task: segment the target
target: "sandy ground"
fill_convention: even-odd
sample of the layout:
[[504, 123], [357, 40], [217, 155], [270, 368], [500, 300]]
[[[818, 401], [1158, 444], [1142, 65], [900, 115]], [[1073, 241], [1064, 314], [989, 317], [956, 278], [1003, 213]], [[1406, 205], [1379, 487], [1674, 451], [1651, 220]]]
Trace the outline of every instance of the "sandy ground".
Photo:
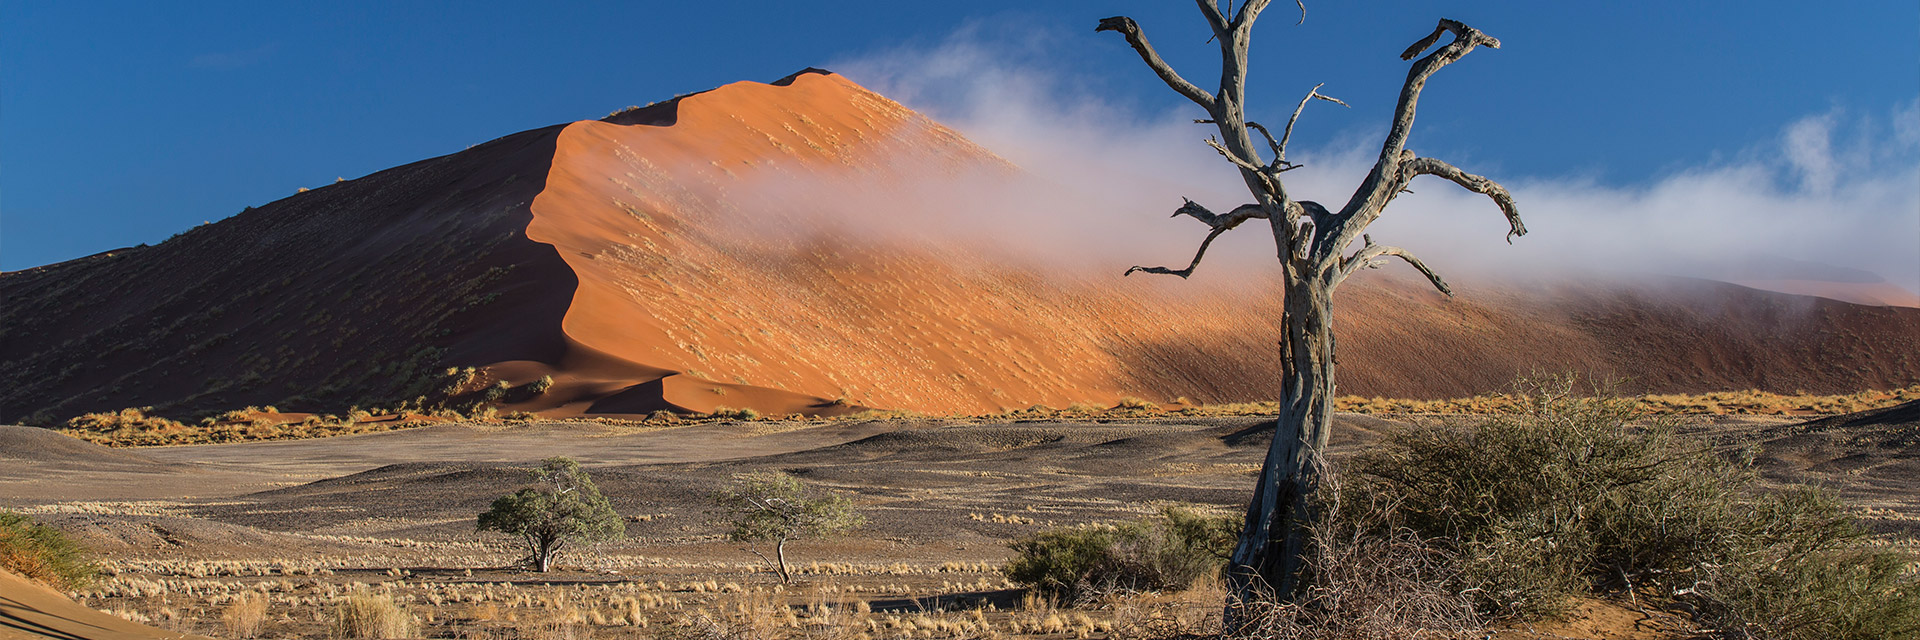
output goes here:
[[[1173, 502], [1228, 512], [1244, 501], [1270, 433], [1263, 418], [1164, 418], [1081, 422], [872, 421], [727, 423], [645, 429], [566, 421], [510, 426], [451, 425], [319, 440], [114, 450], [23, 427], [0, 427], [0, 504], [61, 527], [101, 553], [114, 575], [82, 596], [87, 607], [118, 610], [174, 631], [220, 635], [219, 610], [237, 589], [268, 589], [282, 613], [267, 625], [272, 635], [319, 637], [319, 604], [351, 584], [375, 584], [437, 619], [425, 633], [449, 636], [481, 628], [496, 637], [519, 637], [513, 622], [482, 612], [475, 593], [510, 584], [612, 610], [621, 598], [659, 597], [664, 612], [689, 610], [773, 584], [755, 556], [722, 537], [709, 515], [709, 495], [736, 473], [775, 469], [850, 495], [869, 523], [847, 538], [796, 543], [789, 550], [810, 584], [882, 611], [912, 612], [955, 599], [993, 603], [1017, 617], [1018, 596], [995, 570], [1009, 555], [1005, 542], [1050, 526], [1134, 518]], [[1889, 531], [1920, 532], [1920, 493], [1914, 487], [1918, 415], [1895, 414], [1806, 424], [1783, 418], [1720, 418], [1689, 428], [1725, 448], [1758, 444], [1760, 467], [1773, 481], [1823, 481], [1869, 511], [1874, 526]], [[526, 467], [555, 454], [579, 459], [627, 520], [627, 539], [564, 556], [559, 573], [536, 576], [508, 568], [518, 553], [505, 537], [474, 532], [474, 518], [492, 499], [522, 485]], [[1394, 422], [1344, 414], [1336, 420], [1335, 457], [1365, 446]], [[595, 637], [648, 637], [641, 628], [613, 626]]]

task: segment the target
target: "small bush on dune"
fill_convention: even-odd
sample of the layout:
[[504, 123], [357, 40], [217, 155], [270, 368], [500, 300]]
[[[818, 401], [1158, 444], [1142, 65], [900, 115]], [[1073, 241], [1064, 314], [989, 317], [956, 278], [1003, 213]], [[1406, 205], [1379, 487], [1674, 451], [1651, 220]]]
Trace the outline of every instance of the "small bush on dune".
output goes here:
[[71, 590], [85, 585], [96, 573], [96, 569], [87, 559], [84, 550], [67, 538], [60, 530], [39, 524], [20, 514], [0, 511], [0, 567], [59, 589]]
[[1016, 555], [1003, 570], [1010, 580], [1043, 593], [1072, 601], [1120, 591], [1176, 591], [1190, 587], [1199, 579], [1216, 576], [1232, 549], [1241, 519], [1230, 516], [1208, 516], [1170, 507], [1158, 517], [1111, 525], [1088, 525], [1043, 531], [1010, 544]]
[[1676, 436], [1669, 424], [1634, 425], [1642, 417], [1632, 401], [1605, 395], [1576, 398], [1571, 377], [1528, 382], [1519, 408], [1476, 423], [1395, 432], [1379, 447], [1356, 457], [1338, 494], [1342, 512], [1361, 508], [1379, 495], [1396, 498], [1371, 527], [1377, 540], [1407, 533], [1439, 545], [1454, 556], [1460, 571], [1447, 579], [1456, 592], [1473, 592], [1483, 613], [1528, 618], [1563, 612], [1570, 596], [1599, 590], [1675, 594], [1698, 610], [1703, 622], [1777, 638], [1882, 638], [1920, 630], [1919, 577], [1887, 568], [1904, 566], [1903, 557], [1860, 550], [1861, 531], [1835, 498], [1813, 489], [1763, 493], [1751, 468]]

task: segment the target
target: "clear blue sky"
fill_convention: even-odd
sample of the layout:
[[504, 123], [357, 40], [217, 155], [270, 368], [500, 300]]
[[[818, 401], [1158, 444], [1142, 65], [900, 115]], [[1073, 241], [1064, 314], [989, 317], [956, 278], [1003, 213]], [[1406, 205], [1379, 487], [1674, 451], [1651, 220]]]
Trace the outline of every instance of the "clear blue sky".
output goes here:
[[[1040, 36], [1039, 55], [1030, 61], [1135, 114], [1164, 113], [1178, 104], [1113, 34], [1092, 33], [1099, 17], [1133, 15], [1168, 56], [1200, 85], [1212, 85], [1217, 61], [1193, 5], [1176, 1], [770, 2], [69, 2], [0, 0], [0, 269], [19, 269], [168, 237], [175, 232], [315, 186], [450, 152], [509, 133], [574, 120], [743, 79], [768, 81], [799, 69], [939, 44], [963, 28]], [[1579, 179], [1629, 187], [1763, 150], [1790, 124], [1812, 115], [1841, 114], [1840, 136], [1853, 116], [1881, 119], [1878, 129], [1862, 124], [1856, 136], [1890, 136], [1887, 115], [1920, 97], [1920, 2], [1531, 2], [1311, 2], [1302, 27], [1292, 3], [1276, 2], [1256, 31], [1251, 104], [1284, 113], [1305, 88], [1324, 80], [1333, 95], [1371, 99], [1297, 135], [1309, 147], [1382, 121], [1406, 66], [1395, 55], [1442, 17], [1458, 18], [1504, 40], [1503, 51], [1475, 54], [1434, 83], [1414, 146], [1426, 154], [1470, 157], [1498, 166], [1504, 179]]]

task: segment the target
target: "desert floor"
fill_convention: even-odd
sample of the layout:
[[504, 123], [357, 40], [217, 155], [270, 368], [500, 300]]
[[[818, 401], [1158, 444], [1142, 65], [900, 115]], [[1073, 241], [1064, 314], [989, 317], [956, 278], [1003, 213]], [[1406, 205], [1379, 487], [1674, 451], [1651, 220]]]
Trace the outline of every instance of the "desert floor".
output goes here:
[[[1075, 421], [879, 420], [730, 422], [654, 427], [564, 421], [498, 426], [453, 424], [328, 439], [110, 450], [37, 429], [0, 426], [0, 505], [63, 528], [97, 553], [109, 573], [77, 598], [84, 604], [167, 629], [217, 636], [326, 637], [331, 602], [354, 588], [390, 595], [422, 622], [422, 636], [480, 638], [623, 638], [733, 631], [744, 637], [790, 631], [853, 637], [1114, 637], [1184, 616], [1188, 625], [1217, 612], [1219, 594], [1197, 593], [1154, 607], [1110, 603], [1052, 604], [1027, 599], [998, 573], [1011, 540], [1053, 526], [1137, 518], [1170, 503], [1229, 513], [1245, 500], [1272, 430], [1264, 417], [1131, 417]], [[1896, 545], [1920, 538], [1920, 475], [1912, 423], [1867, 430], [1806, 427], [1801, 417], [1694, 418], [1687, 430], [1723, 450], [1757, 446], [1757, 465], [1773, 481], [1815, 482], [1835, 487]], [[523, 553], [506, 535], [475, 532], [475, 517], [495, 498], [524, 484], [526, 469], [549, 455], [579, 459], [627, 522], [627, 539], [563, 552], [560, 569], [543, 575], [510, 568]], [[814, 487], [848, 493], [869, 522], [847, 537], [790, 544], [788, 557], [802, 570], [795, 585], [782, 586], [753, 553], [724, 539], [709, 497], [735, 474], [762, 470], [786, 471]], [[1335, 459], [1376, 441], [1395, 421], [1342, 414], [1334, 438]], [[257, 632], [222, 619], [239, 593], [267, 593], [267, 615]], [[1622, 618], [1608, 637], [1663, 637], [1632, 626], [1634, 616], [1609, 609], [1588, 616]], [[1541, 631], [1594, 638], [1573, 625]]]

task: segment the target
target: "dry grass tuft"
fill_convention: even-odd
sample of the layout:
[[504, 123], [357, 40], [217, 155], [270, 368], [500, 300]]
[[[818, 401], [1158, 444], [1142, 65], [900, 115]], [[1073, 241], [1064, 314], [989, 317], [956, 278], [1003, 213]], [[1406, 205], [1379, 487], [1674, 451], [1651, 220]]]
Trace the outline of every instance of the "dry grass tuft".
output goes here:
[[229, 636], [235, 638], [257, 638], [265, 625], [268, 600], [266, 594], [249, 591], [238, 595], [222, 610], [221, 620]]
[[350, 593], [336, 604], [330, 631], [331, 638], [391, 640], [416, 637], [419, 622], [388, 595], [371, 593], [362, 588]]

